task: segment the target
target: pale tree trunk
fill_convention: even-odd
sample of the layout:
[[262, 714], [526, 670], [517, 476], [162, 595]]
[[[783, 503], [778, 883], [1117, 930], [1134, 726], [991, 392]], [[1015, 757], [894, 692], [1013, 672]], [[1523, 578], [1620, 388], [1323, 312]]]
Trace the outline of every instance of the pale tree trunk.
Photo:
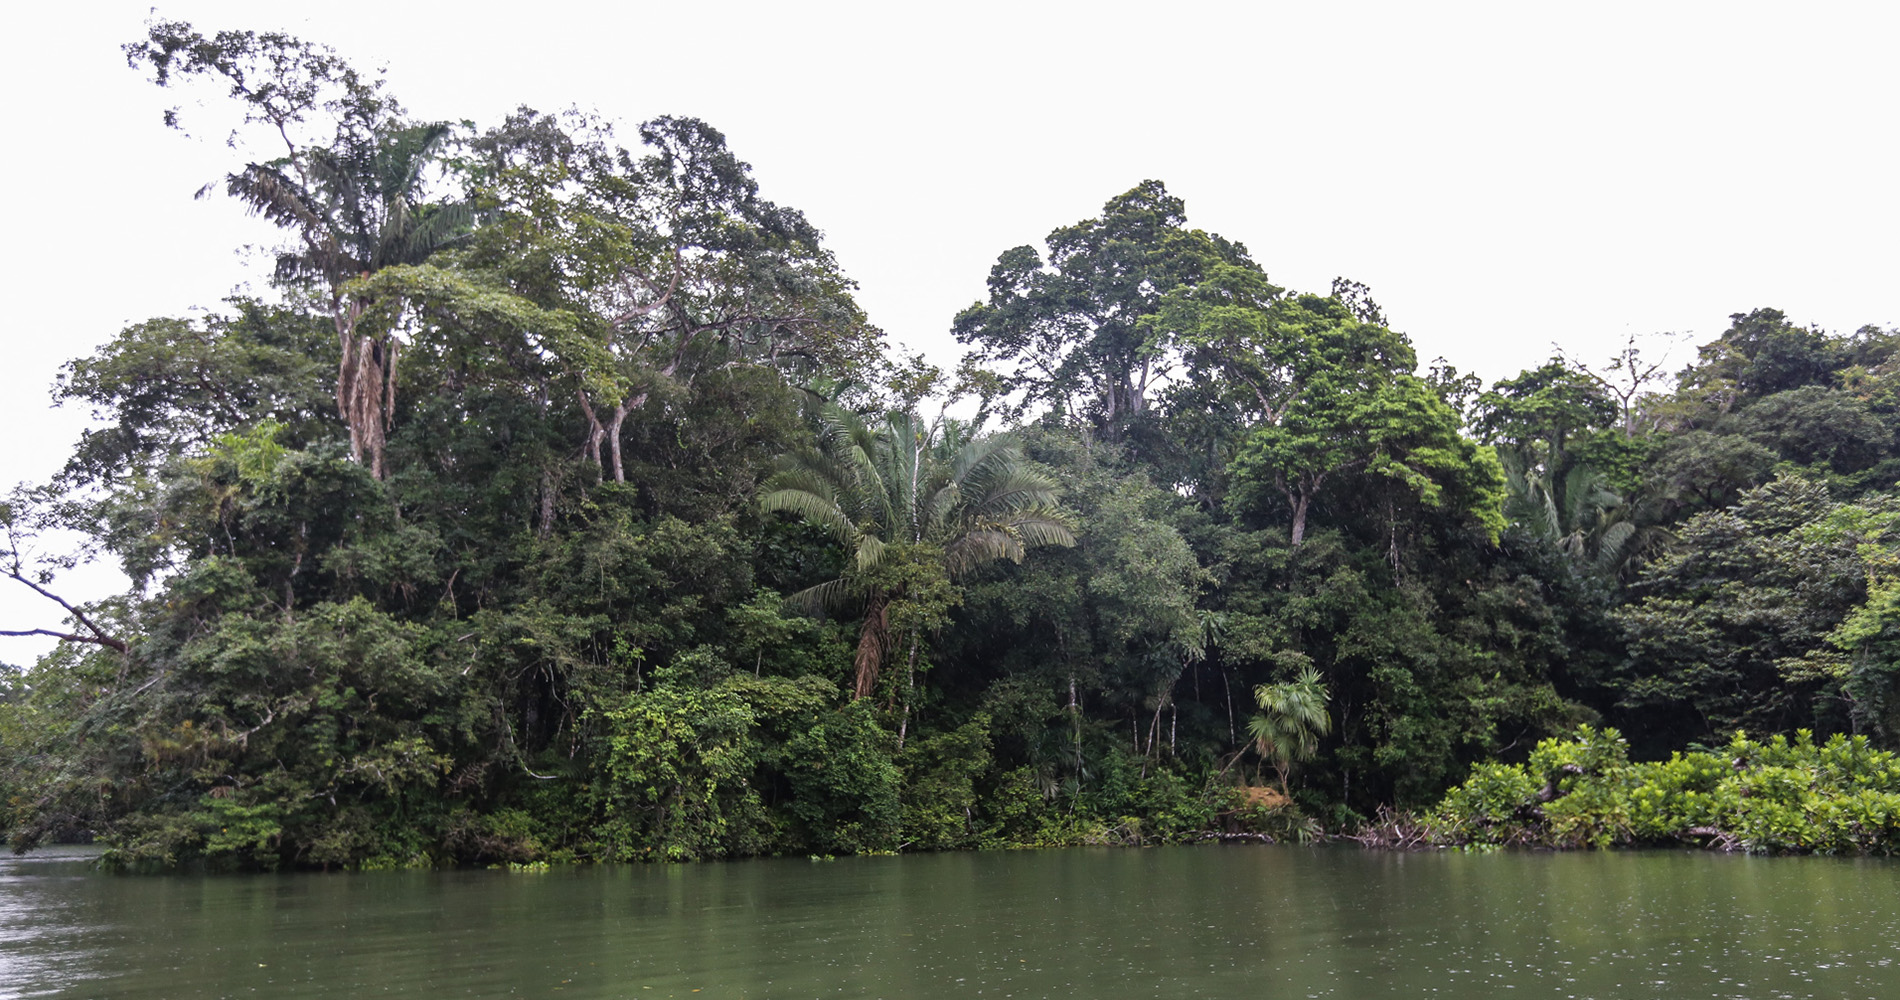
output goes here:
[[622, 447], [621, 430], [628, 411], [624, 404], [616, 407], [605, 428], [609, 462], [609, 473], [615, 483], [625, 483], [625, 470]]
[[1081, 714], [1077, 692], [1076, 676], [1072, 672], [1068, 678], [1069, 701], [1067, 707], [1071, 722], [1071, 741], [1075, 767], [1080, 770], [1083, 762], [1082, 749]]
[[[650, 396], [650, 392], [642, 392], [624, 399], [615, 405], [604, 421], [586, 395], [585, 390], [579, 390], [578, 395], [588, 426], [585, 445], [587, 457], [602, 469], [603, 476], [617, 483], [626, 483], [626, 469], [623, 455], [621, 435], [625, 419], [634, 411], [642, 407]], [[670, 367], [661, 374], [671, 375]]]
[[338, 304], [335, 320], [341, 353], [337, 386], [338, 413], [349, 429], [352, 459], [369, 467], [373, 477], [379, 480], [386, 478], [385, 448], [386, 436], [395, 402], [395, 364], [398, 347], [394, 341], [355, 333], [363, 311], [362, 304], [352, 299]]
[[[1290, 483], [1283, 476], [1278, 484], [1292, 507], [1292, 521], [1290, 539], [1292, 549], [1297, 549], [1302, 545], [1312, 498], [1318, 493], [1331, 472], [1301, 475], [1296, 483]], [[1356, 461], [1348, 466], [1362, 464]]]
[[392, 339], [377, 344], [377, 353], [383, 362], [380, 380], [384, 390], [381, 397], [377, 413], [372, 416], [373, 426], [371, 446], [372, 452], [372, 475], [379, 480], [385, 479], [388, 473], [385, 457], [386, 434], [391, 427], [395, 405], [396, 383], [396, 369], [400, 348], [399, 343]]
[[362, 455], [362, 440], [356, 423], [352, 418], [360, 371], [354, 327], [360, 312], [353, 302], [337, 303], [334, 319], [339, 339], [340, 360], [336, 393], [336, 399], [339, 415], [344, 421], [350, 433], [350, 447], [352, 459], [360, 462]]
[[896, 748], [901, 752], [905, 743], [912, 700], [915, 689], [915, 669], [919, 646], [919, 637], [913, 633], [910, 637], [910, 646], [908, 655], [906, 688]]
[[606, 435], [606, 431], [584, 389], [577, 389], [577, 396], [584, 414], [588, 422], [588, 429], [585, 444], [585, 456], [595, 464], [603, 468], [601, 446]]
[[606, 426], [606, 441], [609, 452], [612, 478], [617, 483], [623, 483], [627, 480], [622, 450], [621, 429], [628, 414], [643, 405], [648, 397], [648, 393], [641, 393], [636, 396], [624, 400], [616, 406]]
[[1227, 671], [1224, 665], [1222, 671], [1222, 677], [1225, 694], [1230, 733], [1230, 743], [1238, 742], [1231, 688]]

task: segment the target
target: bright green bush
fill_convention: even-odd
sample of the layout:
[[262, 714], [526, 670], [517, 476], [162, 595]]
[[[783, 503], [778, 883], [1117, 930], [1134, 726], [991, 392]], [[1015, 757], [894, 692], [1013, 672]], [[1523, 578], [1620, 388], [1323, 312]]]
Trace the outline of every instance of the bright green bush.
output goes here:
[[1442, 844], [1475, 845], [1511, 844], [1552, 848], [1632, 846], [1680, 843], [1763, 853], [1888, 854], [1900, 849], [1900, 757], [1872, 747], [1866, 737], [1837, 735], [1817, 746], [1808, 730], [1757, 742], [1738, 732], [1721, 755], [1705, 751], [1673, 754], [1667, 761], [1631, 764], [1619, 732], [1584, 726], [1570, 740], [1543, 740], [1525, 765], [1479, 764], [1464, 784], [1450, 791], [1427, 819], [1433, 839]]
[[1490, 763], [1474, 765], [1469, 780], [1449, 792], [1432, 817], [1441, 836], [1463, 843], [1501, 843], [1515, 828], [1518, 813], [1534, 801], [1540, 784], [1521, 766]]

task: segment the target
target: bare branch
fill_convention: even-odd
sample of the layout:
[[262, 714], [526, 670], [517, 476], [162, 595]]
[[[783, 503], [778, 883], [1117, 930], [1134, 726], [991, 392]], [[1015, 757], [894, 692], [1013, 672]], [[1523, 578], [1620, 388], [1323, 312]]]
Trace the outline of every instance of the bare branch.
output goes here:
[[50, 636], [61, 640], [102, 645], [122, 653], [127, 651], [127, 644], [115, 638], [64, 633], [46, 629], [33, 629], [29, 630], [0, 630], [0, 636], [21, 637], [39, 635]]
[[0, 631], [0, 635], [20, 636], [41, 634], [54, 636], [64, 640], [95, 643], [106, 646], [122, 653], [127, 651], [127, 644], [123, 641], [113, 637], [97, 625], [77, 607], [23, 575], [16, 562], [5, 574], [59, 605], [86, 629], [91, 632], [91, 636], [67, 634], [41, 629], [22, 631]]

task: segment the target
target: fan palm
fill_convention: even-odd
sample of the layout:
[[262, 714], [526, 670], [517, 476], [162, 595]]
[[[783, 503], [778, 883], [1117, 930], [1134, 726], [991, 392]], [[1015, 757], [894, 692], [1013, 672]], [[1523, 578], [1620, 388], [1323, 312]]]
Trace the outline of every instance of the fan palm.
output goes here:
[[781, 456], [760, 500], [763, 510], [785, 512], [827, 532], [846, 550], [849, 559], [844, 574], [794, 595], [791, 600], [811, 611], [861, 607], [863, 618], [855, 660], [855, 697], [871, 695], [892, 642], [889, 614], [893, 602], [905, 598], [904, 586], [883, 572], [900, 550], [936, 560], [952, 582], [985, 563], [1004, 558], [1019, 563], [1029, 548], [1050, 544], [1071, 545], [1075, 539], [1066, 515], [1055, 506], [1057, 491], [1053, 480], [1027, 465], [1012, 442], [1002, 437], [967, 439], [960, 424], [929, 425], [910, 412], [894, 412], [876, 427], [834, 408], [824, 415], [818, 446]]
[[1257, 750], [1277, 771], [1283, 796], [1289, 794], [1288, 778], [1294, 763], [1311, 759], [1317, 753], [1319, 739], [1331, 731], [1331, 719], [1326, 707], [1330, 694], [1314, 667], [1306, 666], [1294, 681], [1256, 686], [1254, 694], [1261, 711], [1248, 722], [1248, 730]]

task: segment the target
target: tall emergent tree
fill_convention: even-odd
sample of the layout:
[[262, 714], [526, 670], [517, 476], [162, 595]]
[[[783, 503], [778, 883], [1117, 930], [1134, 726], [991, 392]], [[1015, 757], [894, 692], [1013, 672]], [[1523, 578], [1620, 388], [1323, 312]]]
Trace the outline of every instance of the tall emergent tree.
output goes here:
[[697, 118], [660, 117], [640, 125], [637, 151], [618, 145], [609, 129], [579, 115], [550, 116], [524, 109], [472, 144], [485, 159], [483, 192], [495, 216], [478, 238], [473, 258], [507, 266], [516, 285], [543, 290], [545, 306], [561, 305], [586, 313], [585, 343], [571, 344], [566, 361], [582, 374], [575, 393], [586, 421], [585, 452], [615, 483], [628, 480], [622, 433], [628, 416], [649, 402], [675, 397], [701, 372], [736, 362], [810, 370], [824, 364], [849, 365], [870, 356], [878, 334], [851, 299], [852, 286], [804, 214], [761, 198], [750, 167], [731, 152], [722, 133]]
[[1085, 421], [1110, 441], [1122, 437], [1130, 421], [1147, 411], [1154, 391], [1177, 363], [1167, 334], [1152, 323], [1165, 295], [1182, 284], [1196, 282], [1213, 264], [1248, 265], [1245, 246], [1185, 227], [1185, 205], [1159, 181], [1149, 180], [1107, 202], [1100, 217], [1055, 230], [1047, 237], [1048, 261], [1030, 245], [1003, 252], [990, 274], [988, 300], [966, 308], [952, 325], [959, 342], [975, 346], [973, 363], [997, 367], [995, 389], [1004, 394], [1019, 394], [1017, 408], [1040, 404]]
[[[387, 473], [383, 453], [396, 390], [395, 368], [400, 343], [387, 328], [360, 325], [374, 301], [352, 282], [394, 265], [418, 264], [466, 235], [472, 218], [468, 202], [443, 198], [432, 188], [453, 132], [448, 122], [412, 122], [378, 79], [365, 78], [329, 48], [277, 33], [226, 30], [208, 38], [183, 22], [154, 21], [145, 40], [124, 46], [131, 66], [149, 65], [158, 86], [169, 86], [178, 78], [208, 77], [226, 83], [248, 126], [261, 126], [282, 143], [282, 156], [248, 163], [224, 179], [227, 193], [294, 236], [296, 244], [278, 254], [275, 277], [288, 285], [312, 287], [327, 296], [340, 350], [336, 392], [337, 409], [350, 430], [351, 453], [380, 479]], [[165, 112], [168, 125], [181, 126], [175, 109]]]
[[1461, 436], [1457, 414], [1415, 371], [1417, 359], [1406, 337], [1355, 313], [1353, 305], [1338, 296], [1285, 295], [1250, 268], [1230, 266], [1213, 269], [1205, 282], [1176, 289], [1166, 304], [1159, 321], [1182, 331], [1181, 339], [1193, 347], [1192, 361], [1203, 379], [1223, 379], [1243, 390], [1235, 394], [1246, 426], [1231, 468], [1239, 503], [1258, 505], [1270, 491], [1285, 499], [1292, 548], [1303, 544], [1312, 510], [1324, 492], [1349, 476], [1391, 501], [1445, 508], [1468, 514], [1493, 536], [1503, 526], [1498, 510], [1503, 487], [1494, 454]]

